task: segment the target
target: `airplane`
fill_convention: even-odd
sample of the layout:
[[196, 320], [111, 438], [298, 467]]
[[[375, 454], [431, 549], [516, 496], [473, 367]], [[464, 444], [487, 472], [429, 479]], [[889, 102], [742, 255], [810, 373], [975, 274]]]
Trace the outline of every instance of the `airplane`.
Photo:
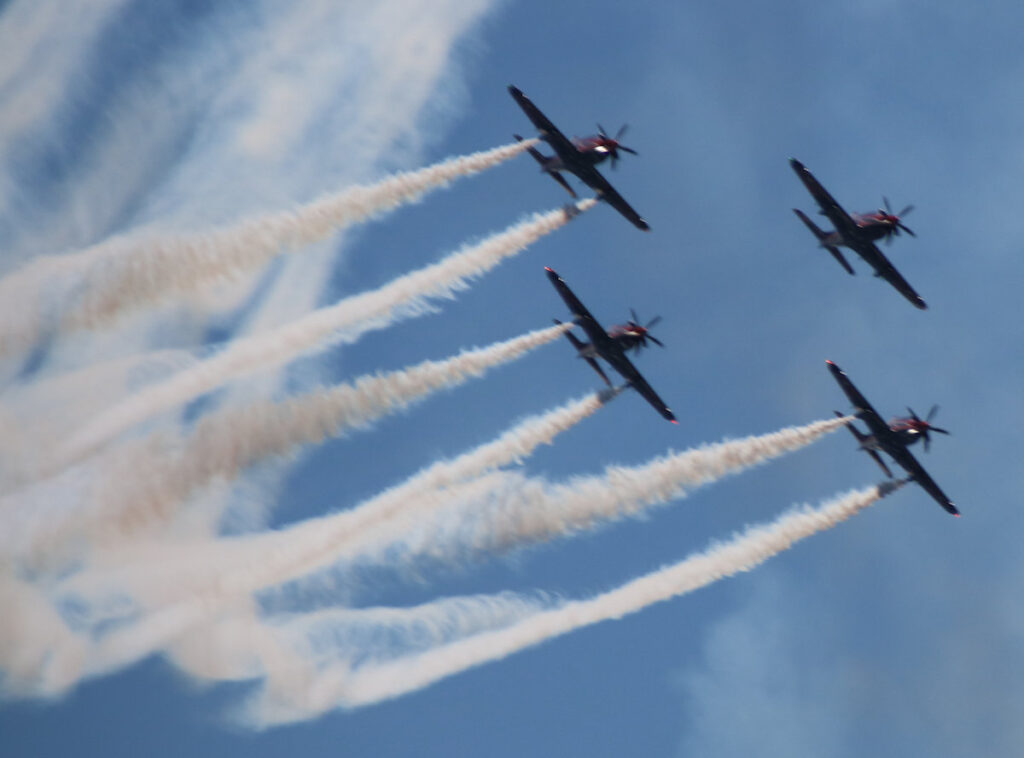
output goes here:
[[[888, 476], [892, 477], [891, 471], [879, 455], [880, 451], [887, 453], [915, 481], [951, 515], [960, 516], [959, 511], [910, 452], [907, 447], [923, 438], [926, 451], [929, 444], [929, 432], [950, 433], [945, 430], [932, 426], [930, 421], [938, 407], [933, 408], [926, 420], [921, 420], [912, 410], [910, 418], [896, 419], [887, 425], [847, 376], [834, 362], [826, 360], [827, 366], [855, 409], [855, 415], [866, 423], [870, 433], [865, 434], [850, 423], [847, 425], [863, 450], [869, 454]], [[843, 417], [842, 413], [836, 411], [836, 416]]]
[[[619, 141], [625, 130], [625, 125], [612, 139], [599, 124], [599, 134], [590, 137], [569, 139], [516, 87], [509, 85], [509, 92], [537, 129], [541, 139], [547, 142], [556, 153], [552, 156], [545, 156], [532, 147], [527, 150], [541, 167], [575, 199], [576, 194], [560, 172], [567, 171], [578, 177], [582, 182], [595, 191], [599, 199], [604, 200], [638, 228], [645, 231], [649, 231], [649, 225], [622, 197], [596, 169], [596, 165], [610, 158], [612, 167], [616, 166], [620, 151], [636, 155], [636, 151], [623, 145]], [[516, 133], [515, 139], [522, 141], [522, 137]]]
[[662, 343], [647, 331], [661, 318], [657, 316], [645, 325], [639, 325], [635, 312], [631, 312], [632, 320], [625, 324], [606, 331], [595, 319], [557, 273], [549, 267], [544, 267], [548, 277], [574, 317], [574, 322], [583, 328], [590, 340], [587, 344], [568, 331], [566, 336], [578, 352], [597, 373], [608, 386], [613, 385], [595, 358], [600, 357], [606, 361], [649, 403], [666, 419], [678, 424], [673, 413], [655, 392], [627, 357], [627, 352], [631, 350], [638, 352], [650, 341], [664, 348]]
[[834, 225], [835, 230], [826, 232], [817, 227], [804, 213], [797, 209], [793, 211], [843, 268], [852, 276], [855, 272], [838, 248], [842, 245], [853, 250], [874, 269], [876, 276], [886, 280], [917, 308], [927, 309], [926, 303], [902, 276], [874, 243], [884, 238], [889, 241], [903, 231], [912, 236], [916, 236], [899, 218], [912, 210], [914, 206], [907, 206], [898, 214], [892, 213], [887, 199], [883, 198], [884, 208], [873, 213], [859, 214], [848, 214], [823, 187], [805, 166], [794, 158], [790, 158], [790, 165], [821, 208], [821, 212]]

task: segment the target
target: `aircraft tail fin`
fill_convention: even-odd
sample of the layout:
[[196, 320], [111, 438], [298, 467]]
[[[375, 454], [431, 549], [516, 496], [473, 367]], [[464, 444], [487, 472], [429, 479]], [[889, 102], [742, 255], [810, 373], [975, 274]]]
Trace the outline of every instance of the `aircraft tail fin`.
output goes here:
[[825, 244], [828, 236], [825, 232], [815, 225], [804, 213], [797, 209], [793, 209], [795, 213], [807, 227], [815, 236], [821, 244], [850, 275], [854, 275], [855, 271], [836, 246]]

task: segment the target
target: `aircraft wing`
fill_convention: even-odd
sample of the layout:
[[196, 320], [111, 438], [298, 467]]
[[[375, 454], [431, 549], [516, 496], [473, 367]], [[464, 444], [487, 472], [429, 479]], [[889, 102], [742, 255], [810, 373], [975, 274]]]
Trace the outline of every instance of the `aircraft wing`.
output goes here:
[[667, 420], [677, 424], [674, 414], [620, 349], [615, 344], [615, 351], [612, 355], [602, 354], [612, 367], [653, 407]]
[[890, 434], [889, 427], [847, 376], [834, 362], [827, 359], [826, 363], [830, 371], [853, 406], [857, 416], [867, 424], [872, 434], [879, 440], [887, 439]]
[[852, 239], [849, 244], [875, 271], [876, 275], [886, 280], [910, 302], [919, 309], [927, 309], [926, 303], [903, 277], [874, 243], [869, 241]]
[[566, 164], [576, 158], [577, 150], [575, 146], [521, 91], [513, 85], [509, 85], [508, 91], [537, 129], [540, 137], [550, 145]]
[[618, 348], [605, 330], [576, 296], [560, 276], [551, 268], [545, 267], [546, 274], [574, 317], [574, 322], [580, 326], [586, 333], [596, 352], [603, 356]]
[[959, 511], [948, 497], [939, 487], [908, 449], [902, 443], [891, 446], [884, 446], [885, 450], [893, 459], [899, 465], [941, 506], [952, 515], [959, 516]]
[[640, 373], [626, 356], [619, 345], [613, 340], [556, 272], [547, 266], [545, 270], [549, 279], [574, 317], [575, 322], [585, 331], [596, 353], [606, 360], [624, 379], [666, 419], [676, 423], [674, 414], [655, 392]]
[[790, 165], [817, 203], [822, 212], [845, 239], [854, 239], [857, 234], [857, 225], [851, 217], [825, 189], [804, 165], [794, 158], [790, 158]]
[[649, 231], [649, 225], [624, 199], [606, 179], [593, 166], [583, 165], [571, 169], [585, 184], [596, 192], [599, 199], [604, 200], [634, 225], [644, 231]]

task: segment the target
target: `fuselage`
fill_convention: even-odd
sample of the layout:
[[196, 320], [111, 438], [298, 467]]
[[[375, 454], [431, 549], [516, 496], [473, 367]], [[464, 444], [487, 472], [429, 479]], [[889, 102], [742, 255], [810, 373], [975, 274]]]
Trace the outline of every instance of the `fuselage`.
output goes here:
[[607, 139], [599, 136], [592, 136], [583, 138], [575, 137], [571, 141], [575, 149], [575, 155], [564, 157], [558, 154], [544, 158], [543, 170], [550, 172], [567, 171], [573, 172], [575, 167], [586, 166], [595, 166], [606, 160], [613, 153], [613, 148], [609, 146]]
[[[904, 417], [896, 417], [889, 422], [889, 430], [900, 444], [906, 447], [915, 443], [923, 437], [923, 432], [927, 425], [927, 422]], [[863, 439], [861, 447], [878, 450], [886, 450], [872, 433]]]
[[853, 213], [849, 215], [856, 225], [857, 240], [851, 240], [836, 230], [829, 232], [822, 240], [822, 245], [840, 247], [838, 246], [852, 247], [855, 242], [875, 242], [884, 238], [894, 230], [899, 219], [882, 211], [871, 213]]
[[[621, 349], [624, 354], [642, 342], [647, 330], [643, 327], [632, 324], [616, 325], [607, 330], [607, 334]], [[598, 352], [592, 343], [586, 342], [579, 347], [579, 353], [581, 357], [605, 357]]]

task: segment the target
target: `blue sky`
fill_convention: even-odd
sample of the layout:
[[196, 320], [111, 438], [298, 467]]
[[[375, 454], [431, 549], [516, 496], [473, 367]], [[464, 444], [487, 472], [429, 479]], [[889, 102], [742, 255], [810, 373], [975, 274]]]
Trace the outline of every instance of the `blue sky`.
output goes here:
[[[386, 173], [501, 145], [530, 126], [505, 90], [515, 82], [569, 135], [630, 123], [627, 144], [639, 151], [607, 175], [653, 227], [642, 235], [604, 206], [595, 208], [482, 279], [441, 309], [226, 389], [204, 402], [211, 405], [287, 394], [522, 334], [567, 314], [542, 272], [555, 267], [606, 326], [637, 312], [664, 317], [655, 332], [668, 348], [642, 354], [637, 364], [681, 420], [675, 428], [629, 392], [524, 462], [523, 471], [559, 480], [706, 442], [811, 422], [847, 405], [822, 363], [835, 359], [884, 416], [940, 403], [939, 424], [951, 430], [921, 460], [965, 515], [951, 520], [917, 488], [908, 487], [857, 517], [750, 572], [632, 616], [578, 631], [391, 701], [256, 732], [237, 726], [231, 715], [258, 683], [199, 684], [160, 655], [85, 681], [54, 700], [11, 696], [0, 704], [0, 753], [7, 755], [366, 754], [806, 755], [1013, 754], [1021, 749], [1020, 558], [1020, 426], [1022, 225], [1016, 208], [1023, 160], [1019, 5], [995, 2], [981, 13], [962, 4], [786, 2], [739, 11], [714, 3], [554, 3], [404, 0], [338, 10], [329, 3], [161, 3], [123, 1], [64, 5], [64, 13], [13, 1], [0, 10], [0, 259], [5, 275], [37, 256], [70, 253], [125, 231], [189, 232], [292, 206]], [[364, 291], [566, 199], [525, 155], [227, 285], [132, 315], [103, 330], [47, 340], [4, 362], [3, 446], [11, 455], [41, 430], [72, 426], [151, 375], [189, 364], [220, 341], [260, 332], [348, 295]], [[404, 607], [445, 597], [510, 591], [585, 598], [676, 560], [786, 508], [876, 481], [876, 469], [841, 431], [803, 451], [709, 487], [647, 516], [512, 553], [339, 576], [318, 593], [317, 604]], [[231, 529], [277, 526], [352, 506], [431, 463], [491, 439], [515, 422], [591, 391], [595, 379], [561, 341], [357, 433], [308, 450], [295, 461], [262, 463], [232, 485], [199, 495], [192, 507], [227, 502]], [[803, 161], [849, 211], [915, 203], [907, 223], [917, 234], [884, 250], [931, 307], [917, 312], [857, 260], [850, 278], [821, 250], [789, 210], [813, 204], [787, 165], [790, 155]]]

